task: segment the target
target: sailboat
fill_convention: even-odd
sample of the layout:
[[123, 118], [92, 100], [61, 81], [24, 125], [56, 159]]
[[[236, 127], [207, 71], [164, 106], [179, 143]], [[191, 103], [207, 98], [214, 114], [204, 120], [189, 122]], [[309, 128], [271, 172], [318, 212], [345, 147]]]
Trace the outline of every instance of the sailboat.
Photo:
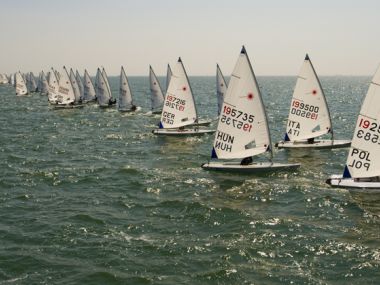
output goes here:
[[[174, 68], [166, 95], [159, 125], [159, 128], [152, 131], [153, 134], [162, 135], [190, 135], [210, 133], [215, 132], [212, 130], [199, 128], [194, 126], [198, 121], [197, 112], [192, 90], [184, 67], [181, 58], [179, 58]], [[193, 128], [184, 128], [189, 126]]]
[[31, 93], [34, 93], [38, 91], [37, 85], [34, 74], [32, 73], [34, 72], [30, 72], [28, 77], [29, 81], [29, 86], [28, 90], [29, 89]]
[[224, 96], [226, 94], [227, 88], [227, 84], [220, 68], [218, 64], [217, 63], [216, 80], [217, 97], [218, 111], [218, 117], [220, 114], [223, 102]]
[[[243, 46], [231, 77], [228, 89], [225, 95], [215, 137], [211, 156], [212, 160], [207, 163], [202, 164], [202, 168], [209, 170], [222, 170], [255, 173], [264, 171], [285, 170], [293, 170], [299, 167], [301, 164], [274, 163], [272, 160], [273, 156], [272, 149], [271, 140], [266, 113], [258, 84], [246, 51], [244, 46]], [[253, 162], [253, 158], [261, 154], [270, 153], [270, 162]]]
[[8, 79], [6, 75], [7, 74], [0, 74], [0, 84], [7, 84], [8, 83]]
[[27, 95], [28, 93], [28, 91], [26, 83], [20, 71], [15, 74], [15, 81], [16, 95], [19, 96]]
[[96, 90], [95, 88], [97, 100], [99, 107], [104, 108], [112, 107], [116, 104], [116, 100], [112, 98], [112, 96], [111, 91], [109, 86], [107, 74], [105, 72], [104, 67], [102, 72], [98, 67], [96, 78]]
[[41, 95], [47, 95], [49, 91], [48, 88], [48, 82], [45, 75], [44, 71], [41, 71], [40, 76], [40, 81], [39, 79], [40, 84], [38, 85], [40, 85], [39, 90]]
[[121, 67], [120, 82], [119, 95], [118, 106], [118, 110], [121, 112], [129, 112], [136, 111], [136, 107], [133, 103], [133, 99], [128, 80], [124, 70], [123, 66]]
[[76, 77], [71, 67], [70, 70], [70, 76], [69, 74], [70, 79], [73, 89], [75, 97], [74, 105], [75, 104], [82, 104], [82, 100], [79, 87], [77, 82]]
[[85, 70], [84, 75], [83, 90], [84, 88], [83, 99], [83, 103], [95, 102], [96, 100], [96, 95], [94, 87], [90, 77], [87, 71], [88, 70]]
[[77, 69], [75, 75], [76, 80], [79, 90], [81, 100], [83, 103], [84, 93], [84, 85], [81, 77]]
[[167, 67], [167, 71], [166, 82], [166, 92], [167, 92], [169, 85], [172, 75], [172, 71], [170, 66], [168, 63]]
[[334, 187], [368, 189], [376, 189], [380, 190], [380, 66], [379, 66], [371, 82], [357, 119], [356, 125], [350, 149], [348, 153], [347, 161], [344, 170], [343, 175], [333, 175], [325, 182]]
[[151, 109], [153, 114], [161, 114], [164, 101], [164, 96], [159, 82], [151, 66], [150, 65], [150, 70], [149, 75], [150, 81], [151, 101]]
[[57, 72], [52, 68], [51, 67], [51, 71], [48, 77], [48, 83], [49, 89], [48, 98], [48, 102], [51, 104], [56, 104], [58, 99], [59, 89], [59, 81], [57, 77]]
[[80, 108], [84, 106], [81, 104], [76, 104], [76, 97], [74, 88], [68, 72], [67, 71], [66, 67], [64, 65], [59, 84], [57, 103], [54, 105], [54, 109], [67, 109]]
[[[300, 71], [293, 94], [287, 124], [286, 132], [284, 140], [277, 143], [275, 147], [282, 148], [341, 148], [350, 146], [350, 140], [335, 140], [329, 110], [323, 90], [317, 75], [307, 53]], [[330, 140], [319, 139], [318, 137], [328, 134], [332, 134]]]

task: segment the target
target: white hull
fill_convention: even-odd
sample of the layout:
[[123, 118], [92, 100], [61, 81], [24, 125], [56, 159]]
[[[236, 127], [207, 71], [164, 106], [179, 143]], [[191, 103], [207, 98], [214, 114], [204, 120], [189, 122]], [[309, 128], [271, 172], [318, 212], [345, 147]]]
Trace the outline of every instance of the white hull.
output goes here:
[[200, 129], [196, 128], [192, 129], [188, 128], [190, 129], [156, 129], [152, 131], [153, 134], [158, 135], [171, 135], [175, 136], [192, 135], [201, 135], [215, 132], [215, 130], [204, 129]]
[[138, 110], [136, 109], [118, 109], [119, 112], [126, 113], [136, 112]]
[[341, 148], [348, 147], [352, 144], [350, 140], [315, 140], [314, 143], [309, 143], [306, 141], [281, 141], [276, 144], [276, 145], [279, 149], [283, 148], [294, 149], [303, 149], [307, 148], [320, 149], [326, 149]]
[[75, 105], [69, 104], [65, 105], [67, 104], [55, 104], [57, 105], [52, 105], [54, 110], [72, 109], [84, 108], [83, 107], [85, 106], [81, 104]]
[[300, 167], [300, 164], [273, 163], [272, 162], [254, 163], [246, 165], [241, 165], [239, 161], [233, 162], [226, 162], [210, 161], [212, 162], [205, 163], [201, 165], [202, 168], [208, 170], [217, 170], [234, 172], [257, 173], [271, 171], [287, 171], [294, 170]]
[[20, 96], [18, 97], [22, 96], [26, 96], [30, 94], [26, 93], [21, 93], [17, 94], [16, 92], [16, 96]]
[[205, 119], [201, 120], [197, 120], [199, 121], [196, 123], [190, 125], [192, 126], [207, 126], [211, 124], [213, 120], [209, 119]]
[[345, 178], [344, 179], [342, 175], [333, 175], [328, 179], [325, 182], [333, 187], [346, 188], [367, 189], [371, 191], [369, 192], [376, 191], [380, 192], [380, 181], [363, 181], [363, 179], [360, 180], [362, 181], [357, 181], [356, 179], [352, 178]]

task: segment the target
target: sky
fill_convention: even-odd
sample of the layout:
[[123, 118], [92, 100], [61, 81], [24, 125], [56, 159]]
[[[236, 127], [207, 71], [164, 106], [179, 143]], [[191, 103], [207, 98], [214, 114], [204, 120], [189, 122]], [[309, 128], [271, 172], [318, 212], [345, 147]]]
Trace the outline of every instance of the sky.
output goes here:
[[298, 73], [306, 53], [308, 53], [318, 75], [372, 75], [380, 62], [380, 1], [372, 0], [176, 0], [0, 0], [0, 72], [31, 71], [35, 73], [52, 68], [60, 69], [64, 65], [79, 70], [82, 74], [85, 67], [93, 76], [98, 66], [104, 66], [109, 75], [118, 75], [122, 64], [128, 75], [148, 75], [151, 64], [157, 75], [165, 75], [167, 63], [174, 64], [180, 55], [189, 75], [215, 75], [217, 62], [226, 76], [231, 74], [242, 46], [245, 46], [256, 75], [294, 75]]

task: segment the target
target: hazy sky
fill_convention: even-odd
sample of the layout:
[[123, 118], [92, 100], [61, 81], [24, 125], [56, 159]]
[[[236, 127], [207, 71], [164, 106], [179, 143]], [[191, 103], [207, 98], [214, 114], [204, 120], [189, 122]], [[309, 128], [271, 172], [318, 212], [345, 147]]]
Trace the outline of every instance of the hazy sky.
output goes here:
[[103, 65], [110, 76], [119, 74], [121, 64], [125, 67], [127, 75], [148, 75], [150, 63], [158, 75], [166, 74], [166, 63], [174, 63], [180, 55], [189, 75], [214, 75], [217, 62], [225, 75], [230, 75], [242, 45], [245, 45], [256, 75], [296, 75], [307, 51], [319, 75], [372, 75], [380, 61], [380, 1], [376, 0], [219, 0], [60, 0], [0, 0], [0, 72], [12, 72], [17, 70], [38, 72], [53, 67], [60, 68], [64, 65], [78, 69], [81, 73], [86, 67], [93, 76], [97, 67]]

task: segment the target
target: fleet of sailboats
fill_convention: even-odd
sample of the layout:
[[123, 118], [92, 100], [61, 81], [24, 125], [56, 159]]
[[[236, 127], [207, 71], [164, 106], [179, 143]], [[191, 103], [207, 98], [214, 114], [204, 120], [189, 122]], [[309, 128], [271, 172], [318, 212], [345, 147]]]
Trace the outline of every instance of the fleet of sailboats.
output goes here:
[[[266, 171], [294, 171], [300, 167], [299, 163], [274, 162], [272, 145], [267, 116], [259, 86], [246, 51], [243, 45], [228, 85], [218, 64], [216, 70], [216, 87], [218, 118], [216, 130], [201, 127], [209, 124], [213, 121], [209, 119], [203, 121], [199, 119], [193, 91], [181, 58], [173, 66], [173, 71], [167, 64], [166, 88], [164, 92], [152, 67], [149, 67], [149, 74], [151, 113], [161, 114], [159, 126], [151, 132], [157, 135], [195, 135], [215, 133], [210, 161], [201, 165], [202, 169], [255, 173]], [[365, 190], [380, 190], [380, 66], [376, 71], [362, 105], [357, 121], [352, 141], [335, 139], [330, 113], [325, 95], [318, 77], [308, 55], [306, 55], [297, 79], [291, 101], [284, 140], [277, 143], [275, 147], [289, 149], [307, 149], [311, 148], [326, 149], [347, 147], [351, 146], [342, 175], [333, 175], [325, 182], [334, 187]], [[53, 68], [45, 75], [44, 71], [40, 71], [37, 82], [33, 72], [23, 73], [19, 71], [10, 75], [0, 74], [0, 85], [9, 84], [14, 87], [17, 96], [24, 96], [36, 92], [47, 96], [49, 104], [55, 109], [71, 109], [82, 108], [85, 103], [93, 102], [104, 108], [116, 106], [120, 112], [130, 112], [136, 110], [131, 88], [125, 70], [121, 66], [119, 96], [117, 101], [112, 95], [108, 77], [104, 68], [98, 68], [94, 83], [86, 69], [82, 78], [78, 71], [68, 71], [64, 65], [61, 73]], [[331, 135], [330, 139], [322, 138]]]

